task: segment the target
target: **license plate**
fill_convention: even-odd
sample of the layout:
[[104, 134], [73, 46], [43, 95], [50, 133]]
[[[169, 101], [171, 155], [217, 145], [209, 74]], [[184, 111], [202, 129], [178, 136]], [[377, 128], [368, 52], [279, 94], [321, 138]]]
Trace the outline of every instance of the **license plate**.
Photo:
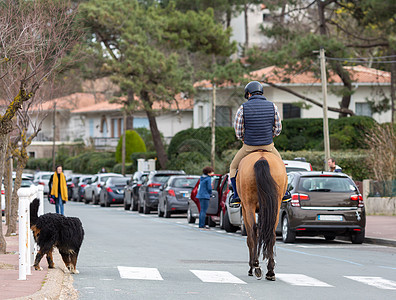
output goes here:
[[188, 198], [190, 197], [190, 193], [183, 193], [183, 195], [182, 193], [183, 197]]
[[323, 221], [343, 221], [343, 216], [341, 215], [318, 215], [318, 220]]

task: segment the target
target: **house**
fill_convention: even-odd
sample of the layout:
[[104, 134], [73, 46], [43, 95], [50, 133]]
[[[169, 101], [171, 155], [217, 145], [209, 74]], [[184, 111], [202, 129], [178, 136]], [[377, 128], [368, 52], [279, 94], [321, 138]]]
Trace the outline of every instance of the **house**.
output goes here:
[[[45, 117], [42, 124], [42, 130], [36, 138], [28, 148], [30, 157], [50, 157], [52, 154], [53, 141], [55, 137], [55, 147], [64, 146], [71, 146], [83, 142], [86, 146], [90, 146], [100, 150], [114, 150], [123, 131], [124, 123], [122, 104], [110, 102], [103, 94], [81, 93], [77, 93], [68, 96], [48, 101], [44, 103], [38, 108], [32, 111], [33, 118], [41, 118]], [[171, 104], [165, 103], [155, 103], [153, 109], [156, 114], [157, 126], [167, 142], [179, 131], [192, 127], [193, 109], [193, 103], [191, 99], [183, 99], [179, 96], [177, 102]], [[145, 111], [138, 108], [133, 114], [128, 116], [126, 124], [127, 129], [143, 127], [149, 129], [149, 123]]]
[[[390, 73], [362, 66], [345, 67], [350, 73], [354, 81], [353, 86], [354, 91], [349, 108], [357, 115], [371, 116], [380, 123], [391, 121], [391, 110], [381, 113], [372, 113], [366, 99], [378, 99], [379, 95], [384, 95], [390, 98]], [[291, 90], [299, 94], [323, 103], [322, 87], [321, 82], [313, 73], [307, 72], [296, 75], [289, 78], [282, 68], [272, 66], [249, 73], [251, 80], [266, 81]], [[280, 89], [264, 84], [264, 96], [276, 104], [282, 119], [295, 118], [319, 118], [324, 116], [322, 108]], [[244, 101], [244, 86], [237, 86], [229, 84], [224, 84], [216, 88], [216, 126], [232, 126], [237, 109]], [[207, 81], [202, 81], [195, 84], [197, 91], [194, 100], [194, 128], [210, 126], [211, 122], [213, 90], [211, 83]], [[328, 79], [328, 91], [327, 106], [339, 108], [340, 97], [333, 92], [343, 87], [341, 80], [338, 76], [331, 74]], [[328, 111], [328, 118], [339, 118], [338, 112]]]

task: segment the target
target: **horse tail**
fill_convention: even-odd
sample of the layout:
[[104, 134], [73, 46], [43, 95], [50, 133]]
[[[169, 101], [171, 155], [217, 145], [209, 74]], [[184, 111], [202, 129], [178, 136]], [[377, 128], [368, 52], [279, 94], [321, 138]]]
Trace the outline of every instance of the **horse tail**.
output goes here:
[[275, 241], [275, 225], [278, 213], [278, 186], [271, 175], [268, 161], [262, 158], [255, 163], [254, 169], [257, 187], [259, 207], [258, 220], [257, 224], [258, 230], [258, 257], [262, 247], [263, 251], [263, 260], [267, 257], [272, 257], [273, 253], [273, 248]]

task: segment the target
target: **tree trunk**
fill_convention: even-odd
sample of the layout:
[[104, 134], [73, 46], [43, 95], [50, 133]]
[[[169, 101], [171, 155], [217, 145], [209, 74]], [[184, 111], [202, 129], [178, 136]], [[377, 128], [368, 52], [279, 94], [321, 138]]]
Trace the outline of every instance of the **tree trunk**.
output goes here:
[[11, 208], [10, 223], [7, 229], [6, 237], [7, 236], [9, 236], [17, 231], [18, 211], [19, 198], [17, 194], [17, 192], [19, 189], [21, 185], [22, 179], [22, 174], [27, 162], [27, 160], [23, 158], [18, 158], [17, 163], [16, 172], [16, 176], [15, 178], [13, 191], [12, 195]]
[[[391, 120], [392, 124], [394, 124], [395, 112], [396, 91], [396, 63], [392, 62], [391, 65], [390, 70], [391, 68], [391, 115]], [[396, 55], [396, 50], [392, 49], [390, 50], [391, 54], [389, 55]]]
[[150, 128], [155, 149], [156, 149], [157, 155], [160, 165], [162, 169], [166, 169], [167, 164], [168, 160], [165, 150], [164, 146], [161, 139], [160, 133], [158, 129], [155, 116], [152, 110], [152, 105], [149, 99], [149, 97], [147, 93], [141, 93], [142, 99], [145, 103], [145, 108], [147, 117], [148, 117]]
[[245, 47], [244, 51], [246, 55], [249, 45], [249, 34], [248, 17], [248, 5], [245, 0], [244, 9], [244, 13], [245, 37]]
[[[8, 134], [0, 133], [0, 178], [3, 178], [4, 170], [4, 166], [6, 155], [8, 143]], [[6, 241], [3, 235], [2, 221], [1, 219], [0, 226], [0, 254], [4, 254], [6, 251]]]

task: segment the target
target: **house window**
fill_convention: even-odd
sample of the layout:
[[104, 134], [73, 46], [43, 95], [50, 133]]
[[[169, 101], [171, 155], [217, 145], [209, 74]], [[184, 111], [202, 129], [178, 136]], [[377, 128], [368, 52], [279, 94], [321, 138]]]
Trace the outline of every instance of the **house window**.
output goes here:
[[138, 118], [134, 117], [133, 120], [133, 128], [149, 128], [149, 122], [147, 118]]
[[203, 121], [204, 116], [203, 115], [203, 106], [198, 106], [198, 126], [202, 126], [204, 122]]
[[103, 115], [101, 118], [100, 129], [101, 134], [102, 132], [103, 137], [107, 137], [108, 132], [108, 128], [107, 123], [106, 116]]
[[228, 127], [232, 126], [232, 114], [231, 107], [225, 106], [216, 106], [216, 126], [219, 126]]
[[35, 152], [28, 152], [29, 159], [30, 158], [35, 158]]
[[371, 117], [372, 116], [372, 112], [369, 104], [367, 103], [355, 103], [355, 111], [356, 115], [361, 116], [367, 116]]
[[283, 119], [301, 118], [301, 108], [292, 104], [288, 103], [283, 103]]
[[91, 119], [89, 121], [89, 136], [92, 137], [94, 136], [94, 121], [95, 120]]

